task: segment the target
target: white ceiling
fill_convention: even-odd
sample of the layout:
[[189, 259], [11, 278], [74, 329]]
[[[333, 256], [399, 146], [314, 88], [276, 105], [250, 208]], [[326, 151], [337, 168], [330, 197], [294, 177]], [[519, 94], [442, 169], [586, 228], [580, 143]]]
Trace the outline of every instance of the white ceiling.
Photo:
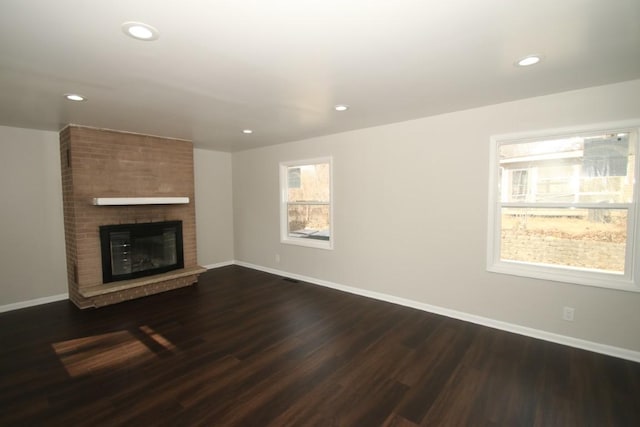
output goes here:
[[[197, 146], [229, 152], [568, 90], [640, 78], [640, 0], [179, 0], [0, 0], [0, 125], [59, 131], [68, 123], [194, 140]], [[124, 21], [140, 21], [155, 26], [161, 34], [156, 42], [139, 41], [125, 36], [120, 27]], [[532, 68], [515, 68], [514, 61], [531, 53], [543, 53], [545, 60]], [[61, 96], [72, 91], [87, 96], [87, 102], [72, 103]], [[352, 109], [341, 114], [333, 110], [334, 104], [349, 104]], [[240, 132], [247, 127], [255, 130], [251, 136]]]

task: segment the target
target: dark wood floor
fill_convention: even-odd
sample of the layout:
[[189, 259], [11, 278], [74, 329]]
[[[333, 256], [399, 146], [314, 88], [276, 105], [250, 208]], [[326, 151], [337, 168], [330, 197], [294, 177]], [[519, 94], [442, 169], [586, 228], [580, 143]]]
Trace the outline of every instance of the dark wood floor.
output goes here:
[[640, 364], [634, 363], [495, 330], [391, 304], [339, 292], [232, 265], [205, 273], [196, 286], [96, 310], [79, 311], [66, 301], [0, 314], [0, 425], [130, 426], [288, 426], [640, 426]]

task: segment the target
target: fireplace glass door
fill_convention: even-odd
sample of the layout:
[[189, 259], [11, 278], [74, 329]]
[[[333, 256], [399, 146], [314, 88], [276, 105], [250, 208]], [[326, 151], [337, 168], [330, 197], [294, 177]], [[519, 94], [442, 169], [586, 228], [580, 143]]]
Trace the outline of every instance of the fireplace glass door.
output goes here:
[[155, 223], [109, 225], [100, 227], [103, 271], [103, 279], [104, 283], [141, 277], [165, 272], [184, 267], [182, 244], [182, 227], [181, 220]]

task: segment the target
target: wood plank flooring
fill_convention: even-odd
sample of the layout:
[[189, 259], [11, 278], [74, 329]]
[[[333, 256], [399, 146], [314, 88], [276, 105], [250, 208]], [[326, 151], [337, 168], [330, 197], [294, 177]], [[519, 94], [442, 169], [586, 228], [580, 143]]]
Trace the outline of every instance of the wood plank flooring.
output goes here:
[[230, 266], [203, 273], [199, 285], [96, 310], [80, 311], [66, 301], [0, 314], [0, 426], [400, 426], [640, 426], [640, 364], [499, 331], [403, 307], [340, 292], [236, 266]]

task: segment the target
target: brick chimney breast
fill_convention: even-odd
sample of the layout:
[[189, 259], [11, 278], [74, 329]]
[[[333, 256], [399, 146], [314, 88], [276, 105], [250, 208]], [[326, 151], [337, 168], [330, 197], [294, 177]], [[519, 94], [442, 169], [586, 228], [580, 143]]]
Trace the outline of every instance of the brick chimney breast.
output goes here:
[[[197, 265], [196, 248], [194, 175], [193, 168], [193, 147], [190, 141], [180, 140], [69, 125], [60, 132], [60, 141], [64, 218], [68, 281], [70, 299], [80, 308], [98, 307], [194, 284], [199, 274], [206, 270]], [[103, 225], [167, 221], [182, 220], [184, 261], [184, 269], [148, 277], [113, 283], [103, 284], [100, 245], [99, 227]], [[189, 204], [155, 205], [96, 206], [91, 202], [98, 197], [189, 197]]]

